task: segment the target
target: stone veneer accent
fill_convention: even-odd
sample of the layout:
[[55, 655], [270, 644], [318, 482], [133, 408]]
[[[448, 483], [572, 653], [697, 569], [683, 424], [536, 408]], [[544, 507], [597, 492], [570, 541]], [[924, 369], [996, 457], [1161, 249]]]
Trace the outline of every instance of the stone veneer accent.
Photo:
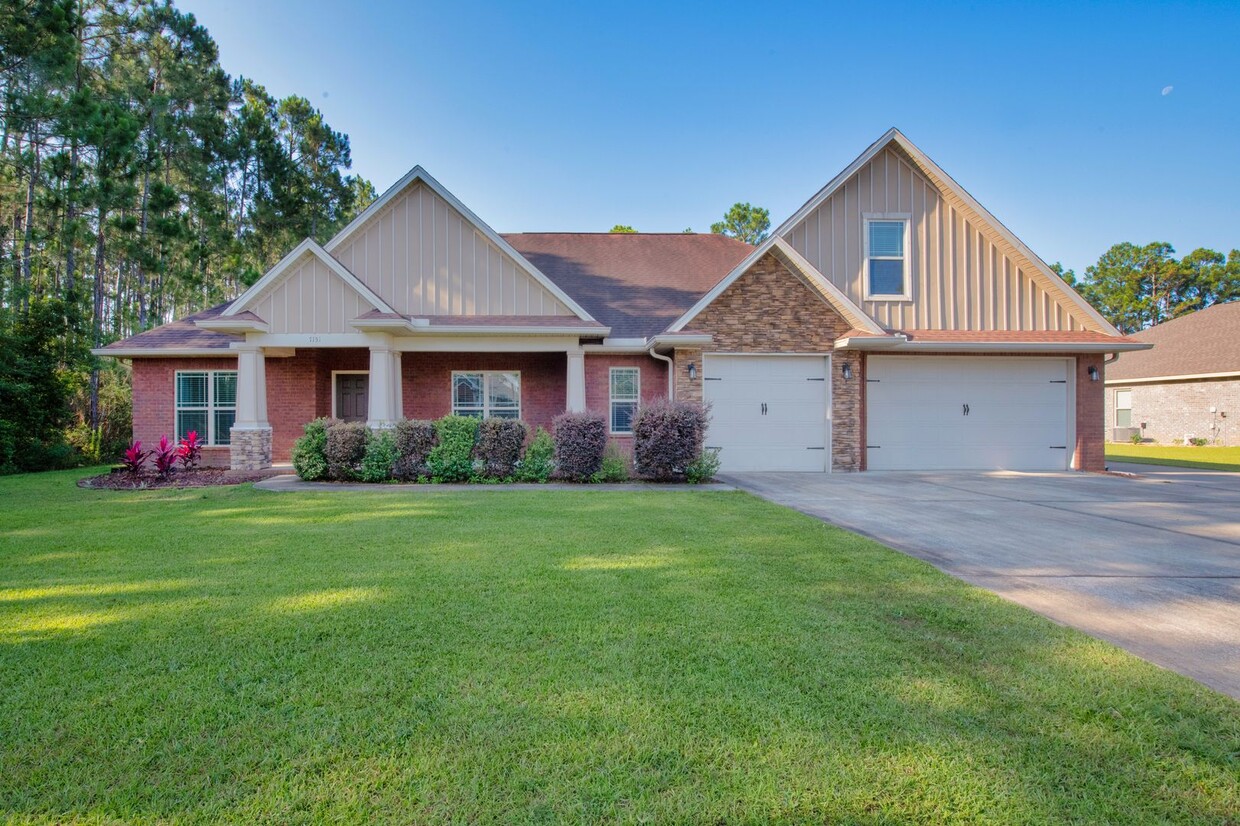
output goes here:
[[[714, 342], [705, 349], [678, 348], [674, 351], [676, 399], [702, 402], [702, 352], [749, 353], [794, 353], [831, 355], [832, 441], [832, 470], [853, 471], [862, 469], [863, 390], [864, 384], [863, 356], [856, 352], [834, 352], [835, 339], [850, 328], [850, 324], [797, 276], [772, 255], [767, 254], [688, 324], [692, 331], [710, 333]], [[688, 363], [696, 362], [699, 372], [698, 380], [689, 380]], [[851, 363], [853, 378], [845, 381], [842, 376], [842, 364]]]
[[231, 443], [230, 448], [232, 470], [252, 471], [272, 467], [272, 438], [273, 432], [271, 428], [241, 428], [233, 427], [230, 432]]

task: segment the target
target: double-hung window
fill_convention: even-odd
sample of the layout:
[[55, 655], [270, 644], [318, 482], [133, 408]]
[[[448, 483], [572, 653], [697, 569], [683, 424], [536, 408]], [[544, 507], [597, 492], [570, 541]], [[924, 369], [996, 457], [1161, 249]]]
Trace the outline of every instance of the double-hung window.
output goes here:
[[909, 220], [905, 217], [885, 216], [874, 216], [864, 218], [865, 268], [865, 290], [867, 299], [876, 300], [909, 298], [908, 233]]
[[640, 367], [611, 367], [609, 381], [610, 391], [610, 432], [617, 435], [631, 435], [633, 420], [639, 405], [640, 395]]
[[520, 372], [478, 371], [474, 372], [453, 372], [452, 377], [452, 411], [454, 415], [472, 416], [480, 418], [491, 417], [510, 419], [519, 419], [521, 415], [520, 394]]
[[1114, 426], [1118, 428], [1126, 428], [1131, 427], [1132, 415], [1132, 408], [1131, 399], [1132, 391], [1128, 389], [1116, 390], [1114, 396]]
[[222, 371], [177, 371], [175, 378], [176, 439], [184, 438], [190, 431], [195, 431], [202, 442], [207, 445], [225, 446], [230, 444], [230, 432], [236, 418], [237, 370]]

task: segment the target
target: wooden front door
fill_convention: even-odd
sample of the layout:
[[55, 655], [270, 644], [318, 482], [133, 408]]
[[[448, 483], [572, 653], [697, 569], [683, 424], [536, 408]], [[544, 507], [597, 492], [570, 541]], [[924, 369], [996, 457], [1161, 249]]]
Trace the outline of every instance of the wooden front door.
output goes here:
[[337, 374], [336, 379], [336, 417], [345, 421], [366, 421], [368, 417], [368, 374]]

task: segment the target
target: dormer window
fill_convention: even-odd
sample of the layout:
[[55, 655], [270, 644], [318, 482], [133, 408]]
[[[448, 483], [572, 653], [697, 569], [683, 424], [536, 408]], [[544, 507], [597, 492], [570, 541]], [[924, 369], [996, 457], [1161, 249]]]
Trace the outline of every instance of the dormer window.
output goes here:
[[865, 263], [865, 299], [873, 300], [907, 299], [911, 297], [909, 287], [908, 238], [909, 216], [865, 216], [864, 223]]

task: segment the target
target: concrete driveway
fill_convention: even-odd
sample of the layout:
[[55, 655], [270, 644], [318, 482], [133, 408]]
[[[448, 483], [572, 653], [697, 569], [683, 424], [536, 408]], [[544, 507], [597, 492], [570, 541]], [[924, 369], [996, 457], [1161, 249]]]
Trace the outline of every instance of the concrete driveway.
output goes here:
[[725, 480], [763, 497], [871, 537], [1060, 622], [1070, 625], [1240, 699], [1240, 475], [1132, 465], [1141, 478], [1071, 473], [950, 472], [833, 474], [763, 473], [728, 475]]

